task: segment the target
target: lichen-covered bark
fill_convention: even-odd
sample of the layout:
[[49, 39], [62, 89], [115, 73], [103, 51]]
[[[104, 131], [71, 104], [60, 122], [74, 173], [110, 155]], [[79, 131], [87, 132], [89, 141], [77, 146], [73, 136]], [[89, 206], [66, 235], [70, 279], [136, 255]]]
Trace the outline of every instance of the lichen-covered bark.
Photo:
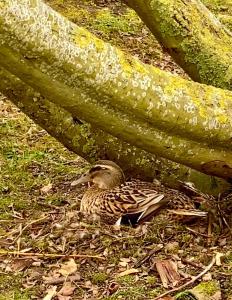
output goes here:
[[80, 118], [121, 139], [147, 151], [186, 165], [206, 173], [226, 178], [232, 177], [232, 158], [231, 145], [232, 113], [231, 104], [232, 94], [225, 91], [189, 82], [142, 63], [131, 57], [125, 56], [122, 52], [98, 39], [85, 30], [71, 23], [53, 11], [40, 1], [19, 0], [0, 0], [0, 21], [2, 25], [0, 29], [0, 64], [9, 71], [17, 76], [52, 101], [56, 103]]
[[183, 0], [124, 0], [124, 2], [134, 9], [151, 31], [170, 54], [176, 61], [189, 75], [194, 80], [203, 83], [209, 84], [214, 86], [231, 90], [232, 88], [232, 52], [231, 50], [232, 36], [225, 26], [219, 22], [213, 14], [202, 4], [200, 0], [193, 0], [189, 1]]
[[217, 17], [221, 23], [223, 23], [232, 33], [232, 16], [223, 14], [218, 14]]
[[16, 77], [0, 67], [0, 90], [26, 114], [49, 133], [63, 144], [69, 149], [91, 162], [101, 159], [110, 159], [116, 162], [123, 168], [125, 172], [131, 176], [139, 176], [143, 178], [152, 179], [156, 177], [172, 187], [177, 187], [177, 180], [185, 180], [194, 182], [197, 187], [204, 191], [215, 195], [227, 189], [229, 185], [223, 180], [203, 174], [194, 170], [167, 160], [159, 158], [144, 151], [119, 140], [116, 138], [100, 130], [92, 128], [90, 124], [85, 123], [73, 117], [70, 113], [54, 104], [46, 99]]

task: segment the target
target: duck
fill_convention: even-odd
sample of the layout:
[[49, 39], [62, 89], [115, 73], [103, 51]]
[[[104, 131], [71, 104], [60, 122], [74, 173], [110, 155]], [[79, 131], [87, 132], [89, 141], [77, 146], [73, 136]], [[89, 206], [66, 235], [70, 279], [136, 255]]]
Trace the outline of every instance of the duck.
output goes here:
[[[126, 180], [123, 170], [115, 162], [108, 160], [99, 160], [85, 173], [77, 180], [72, 182], [72, 186], [87, 184], [88, 186], [81, 200], [80, 211], [85, 216], [96, 216], [105, 223], [119, 225], [129, 225], [134, 227], [151, 219], [154, 215], [158, 213], [160, 209], [171, 203], [168, 208], [175, 208], [176, 203], [180, 204], [181, 203], [183, 207], [187, 203], [192, 203], [188, 208], [188, 216], [191, 211], [195, 211], [195, 208], [191, 199], [183, 193], [173, 189], [165, 187], [157, 180], [153, 182], [148, 182], [135, 179]], [[199, 213], [202, 215], [203, 211]]]

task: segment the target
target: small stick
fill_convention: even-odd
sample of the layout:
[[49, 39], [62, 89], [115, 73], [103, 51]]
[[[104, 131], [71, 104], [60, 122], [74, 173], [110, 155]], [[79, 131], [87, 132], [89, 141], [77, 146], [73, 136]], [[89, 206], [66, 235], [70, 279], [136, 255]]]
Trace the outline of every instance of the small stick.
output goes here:
[[161, 246], [158, 246], [154, 249], [153, 249], [147, 254], [142, 258], [135, 264], [135, 268], [137, 268], [144, 264], [147, 260], [148, 260], [156, 253], [160, 251], [163, 247], [164, 246], [159, 245]]
[[47, 208], [56, 209], [57, 210], [61, 210], [62, 208], [63, 207], [59, 207], [48, 203], [45, 203], [41, 201], [37, 201], [36, 203]]
[[47, 217], [46, 215], [45, 217], [43, 217], [39, 219], [34, 220], [27, 224], [25, 227], [21, 228], [20, 227], [20, 231], [18, 235], [11, 244], [14, 244], [21, 236], [24, 231], [29, 227], [34, 224], [44, 220], [48, 218]]
[[201, 264], [188, 260], [184, 258], [181, 258], [181, 259], [183, 262], [184, 263], [188, 264], [196, 268], [204, 268], [203, 264]]
[[229, 230], [232, 235], [232, 230], [226, 219], [223, 215], [223, 213], [220, 206], [221, 194], [219, 194], [217, 200], [217, 205], [218, 211], [220, 215], [221, 221], [222, 219], [221, 223], [223, 221], [226, 226]]
[[80, 275], [72, 275], [74, 276], [64, 277], [56, 278], [48, 279], [44, 281], [45, 284], [49, 284], [50, 285], [63, 283], [69, 281], [79, 281], [80, 279]]
[[176, 288], [174, 288], [154, 298], [153, 300], [158, 300], [167, 295], [171, 293], [179, 291], [192, 284], [197, 280], [200, 278], [210, 270], [215, 263], [216, 260], [214, 256], [212, 260], [210, 263], [201, 273], [196, 276], [194, 276], [191, 280], [180, 286]]
[[208, 245], [210, 245], [212, 241], [212, 213], [210, 212], [208, 216], [208, 237], [207, 241]]
[[0, 255], [9, 255], [26, 256], [32, 256], [48, 258], [64, 258], [62, 257], [69, 258], [67, 257], [74, 258], [95, 258], [105, 260], [105, 258], [101, 256], [93, 255], [72, 254], [66, 254], [68, 255], [62, 254], [42, 253], [36, 253], [24, 252], [10, 251], [0, 250]]
[[201, 233], [189, 227], [186, 227], [186, 229], [193, 233], [197, 235], [202, 235], [200, 236], [207, 237], [208, 239], [208, 235], [206, 234]]

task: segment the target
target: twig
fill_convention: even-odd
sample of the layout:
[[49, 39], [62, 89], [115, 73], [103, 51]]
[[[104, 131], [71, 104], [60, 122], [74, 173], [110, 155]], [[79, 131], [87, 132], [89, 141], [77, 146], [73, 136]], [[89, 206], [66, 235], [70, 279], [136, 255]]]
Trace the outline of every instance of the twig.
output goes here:
[[147, 254], [142, 258], [135, 264], [135, 268], [137, 268], [144, 264], [147, 260], [149, 260], [152, 256], [163, 248], [163, 245], [159, 245], [154, 249], [153, 249]]
[[219, 194], [217, 198], [217, 206], [221, 221], [221, 222], [223, 221], [226, 226], [229, 230], [232, 235], [232, 229], [228, 223], [225, 217], [224, 216], [220, 206], [221, 196], [221, 194]]
[[212, 214], [213, 213], [209, 212], [208, 217], [208, 235], [207, 244], [210, 245], [212, 241]]
[[34, 220], [29, 223], [21, 229], [20, 227], [20, 231], [18, 235], [14, 240], [12, 243], [13, 244], [17, 241], [20, 236], [21, 238], [22, 233], [30, 226], [34, 224], [44, 220], [47, 219], [47, 216], [41, 218], [40, 219]]
[[210, 270], [215, 263], [215, 255], [212, 260], [208, 266], [199, 274], [198, 275], [193, 277], [191, 280], [180, 286], [176, 288], [174, 288], [154, 298], [153, 300], [158, 300], [167, 295], [171, 293], [179, 291], [192, 284], [197, 280], [200, 278]]
[[48, 279], [44, 281], [45, 284], [49, 284], [50, 285], [63, 283], [69, 281], [79, 281], [80, 279], [80, 275], [74, 275], [72, 276], [64, 277], [56, 278]]
[[203, 264], [201, 264], [188, 260], [184, 258], [181, 258], [182, 262], [190, 265], [196, 268], [202, 268], [200, 269], [204, 268]]
[[201, 233], [189, 227], [186, 227], [186, 229], [193, 233], [197, 235], [202, 235], [200, 236], [207, 237], [208, 239], [208, 235], [206, 234]]
[[41, 201], [37, 201], [36, 203], [47, 208], [49, 208], [57, 210], [61, 210], [62, 208], [63, 207], [59, 207], [48, 203], [45, 203]]
[[62, 257], [69, 258], [95, 258], [105, 260], [105, 258], [101, 256], [93, 255], [72, 254], [66, 254], [68, 255], [62, 254], [42, 253], [21, 252], [14, 251], [10, 251], [0, 250], [0, 255], [9, 255], [26, 256], [32, 256], [50, 258], [64, 258]]
[[226, 276], [227, 278], [227, 276], [231, 277], [231, 273], [227, 273], [218, 271], [219, 272], [215, 272], [218, 274], [222, 276]]

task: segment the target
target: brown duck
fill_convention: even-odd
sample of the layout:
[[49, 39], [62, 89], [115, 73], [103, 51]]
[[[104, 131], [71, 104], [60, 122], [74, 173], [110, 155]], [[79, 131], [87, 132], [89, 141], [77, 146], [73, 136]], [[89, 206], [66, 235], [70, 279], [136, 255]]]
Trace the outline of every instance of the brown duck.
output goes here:
[[[189, 197], [179, 191], [167, 188], [157, 183], [153, 183], [136, 180], [125, 181], [125, 177], [121, 168], [114, 162], [106, 160], [101, 160], [96, 162], [94, 166], [77, 180], [72, 183], [73, 186], [84, 183], [88, 183], [89, 186], [83, 196], [81, 202], [80, 211], [86, 215], [96, 215], [100, 217], [100, 219], [107, 223], [112, 224], [116, 222], [116, 224], [128, 224], [133, 226], [142, 223], [155, 215], [160, 208], [169, 203], [169, 208], [176, 208], [176, 204], [180, 205], [181, 204], [184, 209], [188, 202], [188, 210], [187, 214], [194, 213], [195, 209], [193, 202]], [[201, 216], [205, 216], [205, 212], [198, 211], [197, 213]]]

